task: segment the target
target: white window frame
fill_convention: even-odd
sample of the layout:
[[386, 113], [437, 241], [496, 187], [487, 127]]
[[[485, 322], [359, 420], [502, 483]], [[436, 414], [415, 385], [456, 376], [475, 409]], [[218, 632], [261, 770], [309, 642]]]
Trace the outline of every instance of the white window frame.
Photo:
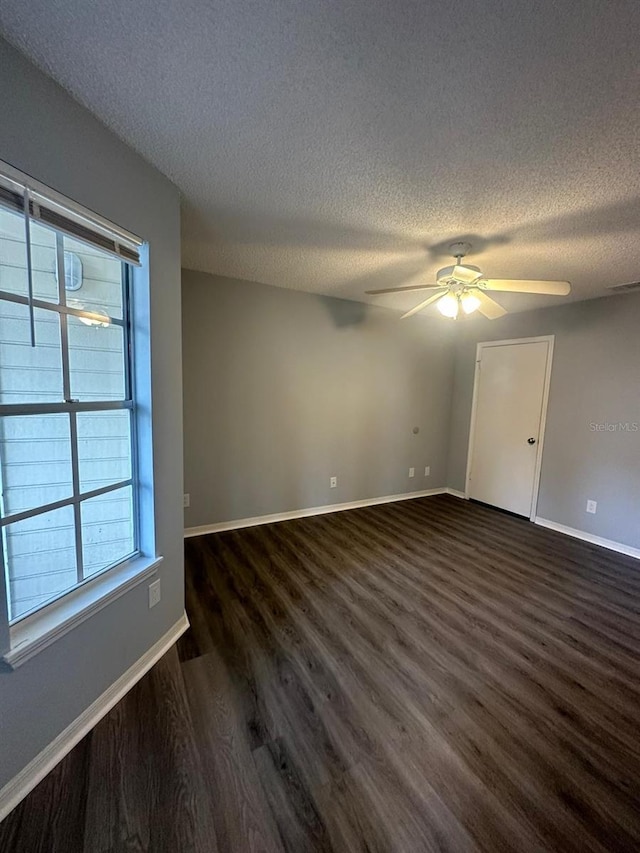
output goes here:
[[[47, 511], [70, 505], [74, 507], [78, 584], [38, 609], [19, 618], [10, 624], [8, 616], [8, 586], [4, 570], [0, 571], [0, 654], [5, 663], [16, 668], [116, 599], [156, 574], [162, 558], [156, 554], [152, 479], [153, 471], [150, 406], [150, 384], [148, 247], [138, 238], [0, 161], [0, 176], [28, 185], [44, 197], [49, 198], [65, 211], [105, 233], [128, 240], [140, 250], [141, 268], [123, 267], [123, 318], [111, 321], [123, 327], [125, 352], [125, 400], [95, 403], [74, 401], [70, 395], [68, 337], [64, 328], [62, 336], [63, 403], [0, 404], [0, 416], [63, 413], [70, 415], [73, 497], [1, 518], [2, 527]], [[127, 479], [80, 495], [78, 449], [75, 422], [78, 411], [131, 410], [131, 476]], [[89, 578], [82, 578], [82, 548], [80, 514], [80, 502], [131, 485], [133, 497], [134, 551], [131, 556]], [[58, 312], [61, 326], [66, 325], [68, 315], [91, 317], [93, 312], [66, 306], [63, 233], [55, 228], [57, 252], [58, 304], [0, 291], [0, 299]], [[142, 346], [139, 360], [133, 344], [139, 330], [147, 346]], [[138, 411], [137, 401], [143, 404]]]

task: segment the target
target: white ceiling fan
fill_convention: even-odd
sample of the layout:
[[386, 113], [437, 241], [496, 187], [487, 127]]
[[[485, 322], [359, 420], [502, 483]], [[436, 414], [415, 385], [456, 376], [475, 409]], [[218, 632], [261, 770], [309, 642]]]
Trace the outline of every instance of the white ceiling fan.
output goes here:
[[426, 290], [434, 290], [433, 294], [403, 315], [401, 319], [410, 317], [434, 303], [442, 315], [454, 319], [461, 313], [470, 314], [477, 310], [488, 319], [496, 319], [506, 314], [506, 310], [488, 295], [486, 291], [501, 291], [562, 296], [568, 295], [571, 289], [570, 283], [565, 281], [495, 279], [488, 279], [477, 266], [460, 263], [471, 249], [471, 244], [462, 242], [451, 243], [450, 250], [457, 263], [443, 268], [437, 272], [437, 283], [433, 285], [413, 285], [367, 291], [370, 295]]

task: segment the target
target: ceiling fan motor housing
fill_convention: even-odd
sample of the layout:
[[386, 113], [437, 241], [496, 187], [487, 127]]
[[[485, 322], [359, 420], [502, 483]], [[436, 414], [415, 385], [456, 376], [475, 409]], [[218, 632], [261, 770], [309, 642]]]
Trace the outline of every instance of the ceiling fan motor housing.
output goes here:
[[[463, 282], [458, 282], [454, 275], [454, 272], [456, 265], [452, 265], [440, 269], [437, 273], [437, 283], [441, 286], [449, 286], [456, 283], [463, 286]], [[464, 268], [472, 270], [478, 273], [481, 273], [480, 268], [474, 265], [468, 264], [464, 264]]]

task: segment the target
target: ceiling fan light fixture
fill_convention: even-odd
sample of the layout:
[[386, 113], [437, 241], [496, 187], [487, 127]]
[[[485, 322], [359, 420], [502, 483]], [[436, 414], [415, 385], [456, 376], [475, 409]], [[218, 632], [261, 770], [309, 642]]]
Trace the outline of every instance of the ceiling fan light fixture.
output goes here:
[[464, 293], [460, 300], [464, 313], [468, 315], [476, 311], [480, 307], [481, 303], [480, 299], [472, 293]]
[[437, 303], [437, 307], [440, 313], [444, 316], [453, 319], [457, 318], [459, 311], [459, 302], [457, 297], [451, 293], [446, 293]]
[[435, 303], [441, 315], [451, 319], [457, 319], [462, 309], [463, 315], [469, 315], [477, 311], [488, 319], [496, 319], [505, 315], [507, 311], [489, 295], [492, 291], [522, 293], [555, 296], [567, 296], [572, 289], [569, 281], [543, 280], [497, 279], [487, 278], [477, 266], [461, 262], [471, 249], [469, 244], [461, 242], [451, 244], [450, 249], [456, 261], [455, 265], [450, 265], [439, 270], [436, 275], [436, 284], [419, 284], [366, 291], [367, 294], [382, 294], [398, 292], [428, 290], [434, 293], [429, 297], [401, 315], [401, 319], [411, 317]]

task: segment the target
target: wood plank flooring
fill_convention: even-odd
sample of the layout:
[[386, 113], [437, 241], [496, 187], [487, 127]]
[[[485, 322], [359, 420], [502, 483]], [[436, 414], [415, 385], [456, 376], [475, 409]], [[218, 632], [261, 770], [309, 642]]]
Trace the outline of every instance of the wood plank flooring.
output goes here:
[[186, 598], [191, 627], [184, 637], [1, 825], [0, 848], [3, 853], [153, 851], [386, 853], [536, 851], [612, 853], [640, 850], [640, 562], [446, 495], [189, 539], [186, 543]]

